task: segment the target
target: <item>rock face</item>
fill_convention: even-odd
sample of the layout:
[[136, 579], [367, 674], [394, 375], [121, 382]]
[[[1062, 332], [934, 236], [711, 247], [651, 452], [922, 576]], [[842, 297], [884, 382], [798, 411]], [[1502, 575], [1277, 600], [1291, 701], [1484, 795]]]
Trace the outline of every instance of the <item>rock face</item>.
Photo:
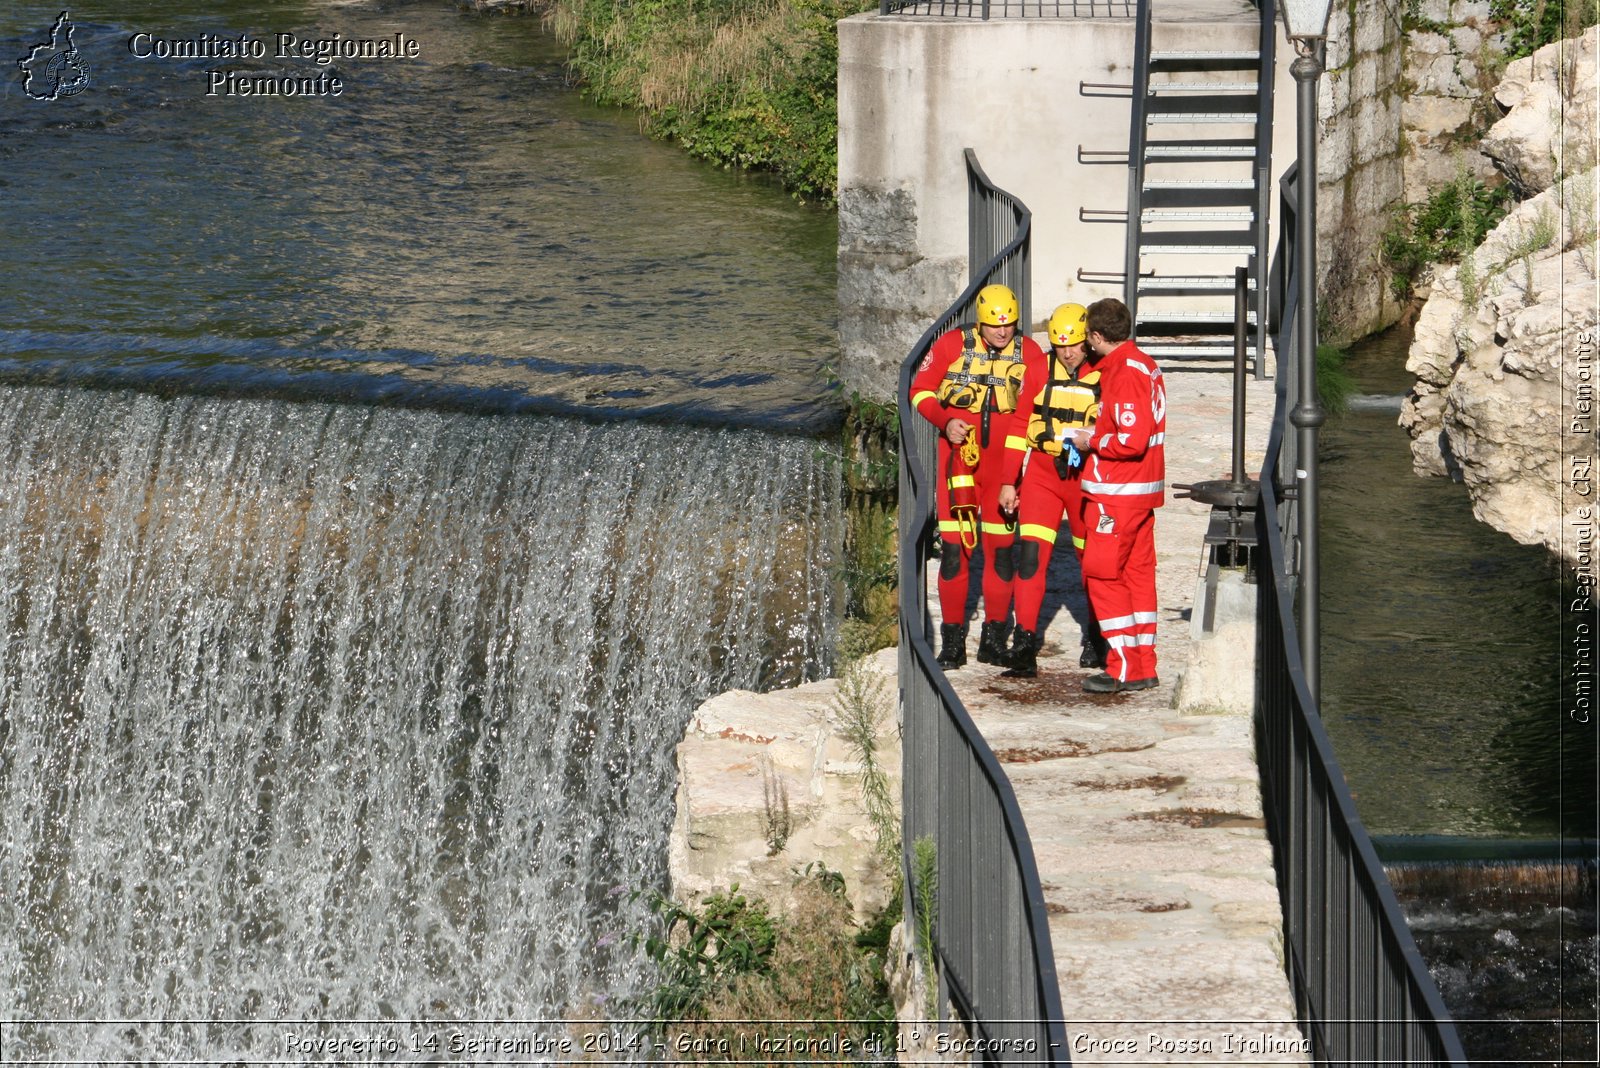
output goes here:
[[[866, 919], [888, 903], [889, 873], [876, 852], [876, 836], [861, 799], [862, 765], [851, 743], [840, 680], [832, 679], [764, 694], [735, 690], [711, 698], [697, 710], [678, 749], [679, 782], [676, 819], [669, 845], [669, 867], [673, 898], [691, 904], [734, 883], [784, 911], [797, 871], [816, 861], [842, 874], [857, 920]], [[900, 793], [900, 743], [895, 708], [897, 652], [891, 647], [863, 662], [860, 692], [868, 694], [875, 718], [876, 761], [887, 777], [888, 794], [897, 804]]]
[[1419, 378], [1399, 417], [1412, 436], [1413, 464], [1419, 473], [1448, 476], [1468, 486], [1476, 517], [1526, 544], [1542, 544], [1575, 566], [1577, 547], [1562, 529], [1576, 520], [1580, 497], [1565, 516], [1562, 489], [1574, 471], [1590, 471], [1596, 452], [1592, 413], [1596, 315], [1595, 172], [1592, 168], [1522, 203], [1499, 224], [1470, 258], [1441, 272], [1419, 317], [1407, 365]]
[[1573, 175], [1595, 168], [1597, 139], [1597, 52], [1600, 48], [1600, 30], [1593, 26], [1578, 38], [1552, 43], [1530, 56], [1510, 63], [1494, 98], [1508, 112], [1484, 137], [1481, 150], [1503, 170], [1524, 197], [1549, 189], [1558, 176]]

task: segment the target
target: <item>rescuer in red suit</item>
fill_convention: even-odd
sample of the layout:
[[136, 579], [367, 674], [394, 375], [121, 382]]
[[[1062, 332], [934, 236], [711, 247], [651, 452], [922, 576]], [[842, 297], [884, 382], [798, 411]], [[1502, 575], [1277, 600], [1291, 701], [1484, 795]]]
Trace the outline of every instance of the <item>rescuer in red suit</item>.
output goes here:
[[[965, 664], [966, 612], [972, 550], [982, 543], [986, 561], [983, 583], [984, 620], [976, 659], [983, 663], [1006, 663], [1007, 616], [1012, 596], [1014, 517], [1031, 401], [1022, 388], [1025, 377], [1038, 382], [1046, 372], [1044, 353], [1032, 340], [1018, 333], [1019, 304], [1013, 291], [1002, 285], [989, 285], [977, 293], [977, 323], [950, 330], [935, 341], [912, 379], [910, 402], [917, 412], [939, 430], [936, 482], [937, 513], [942, 544], [938, 582], [941, 611], [939, 665], [949, 671]], [[969, 472], [958, 452], [963, 445], [969, 452], [977, 444], [977, 462]]]
[[[1026, 389], [1033, 394], [1032, 413], [1026, 436], [1029, 448], [1019, 493], [1018, 538], [1012, 550], [1015, 559], [1014, 604], [1016, 629], [1005, 675], [1012, 677], [1035, 677], [1043, 637], [1038, 627], [1049, 565], [1062, 519], [1066, 515], [1075, 552], [1081, 558], [1084, 540], [1081, 487], [1082, 456], [1067, 440], [1075, 430], [1092, 428], [1098, 411], [1099, 371], [1087, 360], [1085, 307], [1079, 303], [1060, 304], [1048, 320], [1046, 332], [1051, 345], [1048, 377], [1042, 382], [1031, 379]], [[1104, 666], [1104, 660], [1097, 658], [1092, 620], [1086, 629], [1081, 666]]]
[[1157, 611], [1154, 510], [1164, 502], [1164, 451], [1166, 399], [1162, 373], [1153, 360], [1131, 341], [1132, 321], [1129, 309], [1120, 301], [1109, 297], [1091, 304], [1087, 311], [1087, 346], [1099, 356], [1100, 410], [1096, 428], [1072, 434], [1073, 442], [1087, 457], [1081, 482], [1087, 531], [1082, 565], [1091, 607], [1108, 647], [1105, 671], [1084, 680], [1085, 692], [1108, 693], [1157, 687], [1155, 644]]

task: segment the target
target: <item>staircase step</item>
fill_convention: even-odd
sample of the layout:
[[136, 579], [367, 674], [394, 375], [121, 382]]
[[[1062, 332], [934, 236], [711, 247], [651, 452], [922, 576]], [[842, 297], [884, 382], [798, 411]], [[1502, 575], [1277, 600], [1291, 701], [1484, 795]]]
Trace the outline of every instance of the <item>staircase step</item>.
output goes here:
[[[1234, 353], [1233, 340], [1231, 336], [1211, 344], [1186, 342], [1170, 342], [1153, 339], [1148, 341], [1141, 337], [1137, 338], [1138, 347], [1147, 354], [1159, 360], [1177, 358], [1232, 360]], [[1256, 358], [1256, 345], [1247, 342], [1245, 353], [1247, 361]]]
[[[1232, 275], [1191, 275], [1187, 276], [1159, 276], [1140, 278], [1137, 288], [1140, 294], [1154, 297], [1226, 294], [1234, 291], [1235, 281]], [[1253, 292], [1257, 286], [1254, 278], [1247, 278], [1247, 288]]]
[[1255, 50], [1235, 51], [1172, 51], [1154, 52], [1150, 53], [1149, 68], [1151, 72], [1172, 71], [1259, 70], [1260, 54]]
[[1142, 224], [1189, 221], [1194, 221], [1224, 223], [1253, 222], [1256, 213], [1250, 209], [1223, 210], [1196, 208], [1156, 208], [1143, 210], [1140, 215]]
[[1146, 111], [1146, 121], [1150, 124], [1226, 122], [1233, 123], [1254, 123], [1258, 117], [1258, 98], [1252, 94], [1232, 96], [1164, 98], [1150, 101]]
[[1254, 160], [1256, 153], [1255, 139], [1241, 138], [1236, 139], [1165, 141], [1150, 141], [1146, 142], [1145, 157], [1146, 162], [1194, 162], [1209, 161]]
[[1235, 82], [1231, 83], [1211, 82], [1164, 81], [1149, 83], [1147, 88], [1151, 96], [1163, 96], [1176, 93], [1201, 93], [1213, 95], [1241, 93], [1257, 93], [1260, 87], [1257, 82]]
[[1212, 231], [1180, 231], [1154, 232], [1142, 231], [1139, 242], [1141, 252], [1148, 254], [1157, 253], [1179, 253], [1225, 255], [1252, 255], [1255, 251], [1254, 235], [1247, 231], [1222, 232]]
[[1250, 207], [1256, 203], [1255, 183], [1247, 180], [1204, 182], [1146, 182], [1143, 187], [1139, 203], [1144, 208]]
[[[1134, 331], [1140, 336], [1185, 337], [1204, 335], [1231, 334], [1234, 326], [1234, 313], [1232, 309], [1208, 312], [1169, 313], [1151, 314], [1141, 307]], [[1255, 325], [1255, 317], [1253, 313], [1247, 316], [1250, 327]]]

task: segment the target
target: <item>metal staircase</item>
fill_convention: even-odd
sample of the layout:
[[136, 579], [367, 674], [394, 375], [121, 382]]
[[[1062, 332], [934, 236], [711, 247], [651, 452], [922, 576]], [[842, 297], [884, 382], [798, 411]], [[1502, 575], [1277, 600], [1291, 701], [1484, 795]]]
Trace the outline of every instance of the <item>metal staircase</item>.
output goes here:
[[1190, 23], [1164, 24], [1161, 43], [1154, 39], [1150, 0], [1138, 4], [1128, 163], [1129, 173], [1124, 300], [1132, 311], [1140, 347], [1165, 363], [1233, 360], [1235, 267], [1247, 267], [1250, 339], [1246, 351], [1258, 378], [1264, 377], [1267, 346], [1266, 285], [1275, 1], [1257, 0], [1261, 23], [1255, 49], [1199, 51], [1170, 47]]

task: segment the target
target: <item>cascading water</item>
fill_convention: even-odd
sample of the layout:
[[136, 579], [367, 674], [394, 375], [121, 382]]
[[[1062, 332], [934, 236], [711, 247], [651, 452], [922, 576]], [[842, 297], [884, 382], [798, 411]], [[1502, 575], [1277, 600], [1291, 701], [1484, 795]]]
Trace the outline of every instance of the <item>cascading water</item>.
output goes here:
[[833, 600], [827, 566], [840, 537], [837, 474], [808, 439], [664, 426], [22, 387], [0, 389], [0, 1005], [6, 1059], [279, 1056], [283, 1025], [115, 1022], [556, 1018], [615, 1011], [648, 981], [648, 967], [628, 938], [650, 919], [635, 890], [661, 886], [674, 789], [673, 747], [695, 702], [722, 688], [773, 686], [817, 675], [826, 657]]

